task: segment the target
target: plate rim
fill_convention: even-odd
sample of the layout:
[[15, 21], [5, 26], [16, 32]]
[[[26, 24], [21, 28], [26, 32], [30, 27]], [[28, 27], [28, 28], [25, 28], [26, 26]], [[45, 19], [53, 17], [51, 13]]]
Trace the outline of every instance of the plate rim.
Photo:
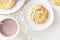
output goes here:
[[[0, 15], [4, 14], [5, 16], [6, 14], [12, 14], [16, 12], [22, 7], [24, 4], [25, 3], [25, 0], [24, 0], [21, 2], [21, 0], [19, 0], [19, 2], [16, 3], [16, 5], [13, 7], [12, 9], [10, 9], [12, 12], [11, 12], [7, 10], [7, 11], [6, 10], [0, 9]], [[20, 5], [20, 6], [17, 7], [17, 10], [15, 6]], [[21, 5], [20, 4], [17, 4], [17, 3], [21, 3]], [[14, 8], [14, 10], [12, 10]], [[14, 7], [15, 7], [15, 8]]]

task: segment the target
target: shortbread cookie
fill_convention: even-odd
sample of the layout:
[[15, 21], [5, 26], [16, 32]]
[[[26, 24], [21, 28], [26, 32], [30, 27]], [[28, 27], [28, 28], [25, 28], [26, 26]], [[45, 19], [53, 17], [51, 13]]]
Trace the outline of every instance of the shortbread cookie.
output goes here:
[[0, 0], [0, 8], [3, 9], [8, 9], [12, 8], [16, 1], [17, 0]]
[[60, 6], [60, 0], [52, 0], [52, 1], [55, 5]]
[[46, 9], [41, 5], [37, 5], [36, 7], [32, 8], [31, 12], [30, 13], [30, 19], [36, 24], [40, 24], [44, 23], [47, 19], [48, 17], [48, 13], [47, 9]]

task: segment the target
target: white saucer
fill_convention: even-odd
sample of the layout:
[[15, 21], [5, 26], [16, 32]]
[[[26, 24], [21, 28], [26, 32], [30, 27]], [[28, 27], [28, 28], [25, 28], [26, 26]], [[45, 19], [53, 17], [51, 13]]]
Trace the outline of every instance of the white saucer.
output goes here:
[[18, 0], [17, 2], [12, 9], [6, 10], [0, 9], [0, 14], [10, 14], [15, 12], [21, 8], [25, 1], [26, 0]]
[[[34, 1], [30, 1], [25, 7], [23, 11], [23, 14], [25, 22], [31, 30], [39, 31], [44, 29], [50, 26], [52, 23], [54, 19], [54, 14], [50, 4], [46, 1], [42, 0], [37, 0], [39, 1], [35, 0], [32, 0]], [[32, 8], [37, 5], [39, 4], [41, 4], [48, 10], [49, 14], [48, 12], [48, 18], [46, 22], [42, 24], [36, 25], [38, 24], [36, 24], [30, 20], [29, 13], [31, 9]]]

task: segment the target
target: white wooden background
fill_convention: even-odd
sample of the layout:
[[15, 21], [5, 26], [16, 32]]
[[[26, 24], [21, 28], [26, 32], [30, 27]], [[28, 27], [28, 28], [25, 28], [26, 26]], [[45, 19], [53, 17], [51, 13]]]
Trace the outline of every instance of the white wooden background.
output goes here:
[[[10, 40], [60, 40], [60, 13], [58, 13], [55, 11], [54, 10], [55, 18], [53, 24], [48, 28], [42, 31], [36, 32], [37, 31], [33, 31], [29, 29], [28, 28], [25, 24], [23, 18], [22, 11], [25, 5], [30, 1], [32, 0], [26, 0], [26, 1], [21, 9], [13, 14], [9, 15], [4, 15], [6, 16], [10, 16], [16, 18], [20, 25], [20, 31], [18, 35], [14, 38], [12, 39], [7, 39]], [[28, 30], [28, 31], [27, 32], [27, 30]]]

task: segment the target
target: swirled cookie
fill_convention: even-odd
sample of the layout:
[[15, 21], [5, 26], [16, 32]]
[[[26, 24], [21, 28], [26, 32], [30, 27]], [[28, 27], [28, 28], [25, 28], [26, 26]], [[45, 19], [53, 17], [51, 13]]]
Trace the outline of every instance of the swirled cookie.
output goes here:
[[12, 8], [16, 1], [17, 0], [0, 0], [0, 8], [3, 9], [8, 9]]
[[55, 5], [60, 6], [60, 0], [52, 0], [52, 1]]
[[32, 8], [31, 12], [30, 13], [30, 19], [36, 24], [40, 24], [44, 23], [47, 19], [48, 17], [48, 13], [47, 9], [46, 9], [41, 5], [37, 5], [36, 7]]

